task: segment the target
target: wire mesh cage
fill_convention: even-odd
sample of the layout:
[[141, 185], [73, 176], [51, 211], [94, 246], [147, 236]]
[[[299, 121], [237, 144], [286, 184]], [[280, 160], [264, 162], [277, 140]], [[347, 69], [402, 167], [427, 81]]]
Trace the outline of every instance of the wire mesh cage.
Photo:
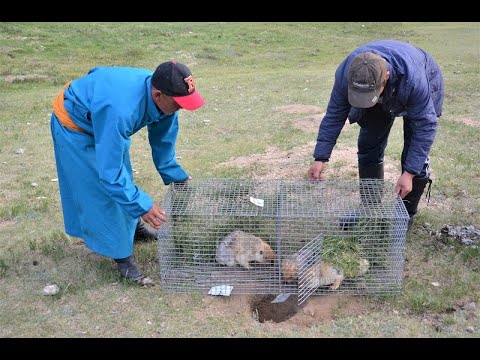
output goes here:
[[162, 288], [168, 291], [209, 293], [214, 289], [228, 289], [229, 294], [260, 294], [297, 293], [300, 298], [337, 292], [355, 295], [398, 293], [402, 285], [405, 243], [409, 217], [402, 200], [394, 191], [394, 185], [386, 181], [373, 179], [312, 181], [306, 180], [273, 180], [203, 179], [169, 185], [162, 207], [166, 210], [168, 220], [159, 231], [160, 276]]

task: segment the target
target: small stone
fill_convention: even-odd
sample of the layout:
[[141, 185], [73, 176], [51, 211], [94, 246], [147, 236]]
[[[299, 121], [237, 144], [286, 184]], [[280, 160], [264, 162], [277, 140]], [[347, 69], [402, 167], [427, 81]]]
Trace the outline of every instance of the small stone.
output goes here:
[[467, 326], [465, 329], [465, 331], [470, 332], [468, 333], [473, 333], [475, 330], [473, 326]]
[[54, 285], [49, 285], [45, 286], [43, 290], [43, 294], [47, 296], [51, 296], [55, 295], [59, 292], [59, 288], [57, 285], [53, 284]]
[[144, 286], [145, 287], [151, 287], [155, 285], [153, 280], [148, 277], [145, 277], [140, 280], [140, 284]]
[[23, 148], [17, 148], [15, 152], [17, 154], [23, 154], [25, 151], [25, 149]]
[[31, 185], [33, 187], [38, 187], [38, 183], [34, 182], [32, 182]]
[[461, 238], [461, 242], [463, 245], [467, 245], [468, 246], [474, 244], [474, 241], [468, 238], [463, 238], [462, 240]]

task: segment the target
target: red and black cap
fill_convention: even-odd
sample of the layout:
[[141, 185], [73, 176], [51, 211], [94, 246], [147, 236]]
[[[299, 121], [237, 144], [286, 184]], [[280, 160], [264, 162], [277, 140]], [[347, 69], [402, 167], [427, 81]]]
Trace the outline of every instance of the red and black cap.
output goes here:
[[195, 88], [195, 82], [191, 73], [187, 66], [175, 61], [169, 61], [163, 63], [158, 66], [152, 76], [151, 81], [152, 85], [163, 93], [168, 96], [172, 96], [175, 101], [183, 108], [187, 110], [194, 110], [199, 108], [204, 105], [205, 101]]

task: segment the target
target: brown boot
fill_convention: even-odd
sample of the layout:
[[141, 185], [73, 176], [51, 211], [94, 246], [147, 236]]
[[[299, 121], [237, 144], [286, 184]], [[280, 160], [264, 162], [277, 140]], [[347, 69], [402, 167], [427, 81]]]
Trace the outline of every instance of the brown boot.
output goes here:
[[148, 241], [152, 241], [157, 240], [158, 232], [159, 231], [155, 229], [145, 222], [140, 218], [139, 219], [136, 228], [134, 236], [134, 240], [135, 242]]

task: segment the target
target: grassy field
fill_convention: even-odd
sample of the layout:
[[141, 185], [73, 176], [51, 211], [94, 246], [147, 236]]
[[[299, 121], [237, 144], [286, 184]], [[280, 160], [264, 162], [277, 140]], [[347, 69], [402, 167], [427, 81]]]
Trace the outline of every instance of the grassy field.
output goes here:
[[[0, 337], [409, 337], [480, 337], [480, 285], [480, 251], [478, 246], [466, 246], [454, 241], [438, 241], [431, 233], [446, 224], [480, 226], [480, 23], [105, 23], [31, 23], [0, 23]], [[269, 169], [217, 165], [238, 158], [263, 154], [273, 147], [278, 151], [292, 153], [316, 140], [316, 132], [307, 132], [292, 126], [300, 114], [278, 111], [284, 107], [296, 105], [326, 108], [338, 63], [354, 48], [368, 41], [387, 38], [410, 42], [430, 52], [441, 66], [446, 84], [444, 110], [437, 137], [431, 152], [433, 173], [432, 206], [422, 206], [414, 227], [408, 234], [404, 282], [401, 294], [393, 297], [364, 297], [355, 300], [362, 313], [342, 311], [342, 302], [336, 305], [328, 321], [269, 323], [258, 323], [251, 315], [247, 303], [230, 298], [166, 293], [158, 286], [147, 290], [119, 280], [113, 262], [88, 251], [79, 241], [63, 234], [63, 222], [49, 124], [52, 100], [66, 82], [82, 75], [95, 65], [133, 66], [153, 69], [162, 61], [175, 59], [188, 65], [196, 78], [197, 87], [206, 100], [206, 106], [195, 112], [181, 111], [177, 153], [181, 164], [193, 178], [236, 177], [248, 178]], [[131, 154], [136, 183], [161, 203], [166, 190], [152, 163], [145, 128], [132, 137]], [[158, 282], [157, 244], [136, 245], [135, 256], [148, 275]], [[402, 144], [401, 119], [397, 120], [390, 136], [386, 156], [398, 165]], [[341, 134], [337, 145], [355, 149], [358, 126]], [[313, 150], [313, 145], [293, 165], [301, 175], [306, 173]], [[58, 284], [61, 292], [51, 297], [41, 295], [46, 284]], [[343, 163], [331, 162], [332, 169], [341, 168]]]

